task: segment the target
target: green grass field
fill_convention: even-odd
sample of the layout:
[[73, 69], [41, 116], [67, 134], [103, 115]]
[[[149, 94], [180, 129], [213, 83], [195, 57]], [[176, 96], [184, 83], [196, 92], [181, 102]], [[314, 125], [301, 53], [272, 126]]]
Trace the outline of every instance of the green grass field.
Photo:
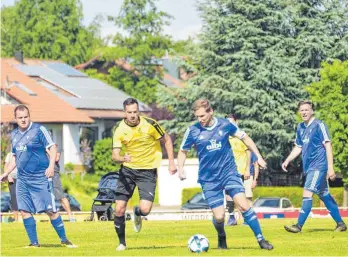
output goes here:
[[248, 226], [226, 227], [229, 250], [218, 250], [216, 233], [210, 221], [179, 221], [175, 222], [157, 221], [143, 221], [143, 230], [139, 233], [134, 233], [132, 220], [127, 222], [126, 231], [128, 250], [116, 253], [115, 249], [118, 243], [112, 222], [87, 222], [65, 223], [68, 236], [71, 241], [80, 247], [75, 249], [68, 249], [60, 246], [58, 238], [50, 224], [46, 222], [42, 222], [37, 225], [41, 248], [31, 249], [23, 248], [29, 243], [22, 224], [6, 223], [1, 224], [1, 256], [122, 256], [196, 256], [197, 254], [190, 253], [186, 245], [190, 236], [199, 233], [204, 235], [210, 240], [210, 248], [208, 252], [200, 255], [209, 256], [337, 256], [348, 255], [348, 232], [336, 233], [332, 231], [336, 224], [330, 219], [309, 219], [302, 233], [298, 234], [290, 234], [283, 229], [283, 225], [290, 224], [296, 220], [282, 219], [261, 220], [264, 235], [276, 248], [272, 251], [261, 250]]

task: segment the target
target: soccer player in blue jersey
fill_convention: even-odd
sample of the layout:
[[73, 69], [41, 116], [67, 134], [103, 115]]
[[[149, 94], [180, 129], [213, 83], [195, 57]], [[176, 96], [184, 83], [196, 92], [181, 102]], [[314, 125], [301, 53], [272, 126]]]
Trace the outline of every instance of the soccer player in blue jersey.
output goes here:
[[195, 145], [199, 160], [199, 168], [198, 181], [201, 185], [204, 196], [213, 213], [213, 223], [218, 235], [218, 248], [223, 249], [227, 249], [226, 234], [224, 228], [225, 211], [224, 204], [224, 189], [231, 196], [237, 205], [247, 223], [253, 231], [261, 248], [269, 250], [273, 249], [272, 245], [264, 239], [259, 222], [255, 213], [245, 196], [243, 184], [241, 177], [238, 173], [229, 141], [229, 136], [235, 136], [239, 138], [257, 155], [260, 166], [265, 168], [266, 164], [252, 139], [226, 119], [216, 118], [213, 115], [213, 110], [208, 101], [203, 99], [195, 101], [192, 107], [194, 114], [199, 122], [191, 126], [186, 130], [177, 159], [178, 165], [179, 176], [181, 180], [185, 179], [184, 165], [188, 151]]
[[[18, 177], [17, 180], [17, 198], [18, 208], [22, 215], [24, 226], [30, 241], [29, 247], [40, 247], [38, 239], [35, 220], [31, 214], [46, 212], [50, 219], [52, 225], [56, 231], [61, 241], [62, 246], [73, 248], [77, 247], [67, 239], [63, 222], [57, 211], [53, 194], [52, 178], [54, 174], [54, 167], [57, 150], [55, 144], [46, 128], [39, 124], [31, 122], [29, 110], [25, 105], [19, 105], [14, 109], [14, 114], [18, 127], [11, 132], [11, 139], [13, 158], [16, 160], [12, 160], [4, 173], [0, 178], [1, 181], [9, 175], [16, 166], [17, 168]], [[47, 156], [46, 149], [49, 153], [49, 157]]]
[[329, 192], [328, 183], [328, 177], [333, 181], [336, 177], [333, 166], [333, 152], [327, 127], [322, 121], [315, 118], [314, 116], [313, 105], [311, 101], [301, 101], [298, 105], [298, 110], [303, 122], [298, 125], [296, 135], [295, 146], [282, 165], [282, 168], [285, 172], [289, 163], [302, 153], [302, 158], [305, 177], [305, 182], [303, 194], [303, 198], [301, 210], [298, 219], [297, 224], [284, 227], [289, 232], [296, 233], [301, 232], [303, 226], [312, 208], [312, 198], [313, 194], [317, 194], [324, 203], [337, 225], [334, 231], [338, 232], [347, 230], [347, 226], [343, 221], [339, 212], [338, 206], [334, 199]]

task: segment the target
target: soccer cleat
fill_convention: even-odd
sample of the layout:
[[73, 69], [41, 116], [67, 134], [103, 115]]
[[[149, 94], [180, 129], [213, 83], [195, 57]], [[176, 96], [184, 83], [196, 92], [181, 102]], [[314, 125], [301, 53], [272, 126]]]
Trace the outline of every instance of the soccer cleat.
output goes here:
[[72, 244], [69, 240], [67, 240], [62, 242], [61, 241], [61, 245], [66, 247], [69, 248], [77, 248], [77, 245]]
[[237, 225], [237, 221], [234, 216], [235, 215], [231, 215], [228, 220], [226, 224], [226, 226], [233, 226]]
[[24, 247], [27, 248], [36, 248], [40, 247], [40, 244], [38, 243], [31, 243], [27, 246]]
[[261, 249], [270, 250], [272, 250], [274, 248], [272, 244], [271, 244], [267, 241], [264, 239], [263, 239], [258, 242], [260, 246]]
[[335, 232], [343, 232], [347, 230], [347, 227], [345, 223], [343, 222], [338, 222], [336, 227], [334, 231]]
[[126, 246], [122, 244], [120, 244], [116, 249], [116, 251], [122, 251], [126, 250]]
[[138, 206], [135, 206], [133, 210], [134, 218], [134, 231], [138, 233], [138, 231], [139, 233], [142, 227], [142, 219], [140, 215], [136, 215], [135, 211]]
[[226, 236], [218, 236], [218, 249], [227, 249], [227, 247]]
[[302, 228], [300, 225], [296, 224], [289, 226], [284, 226], [285, 230], [292, 233], [297, 233], [301, 232]]

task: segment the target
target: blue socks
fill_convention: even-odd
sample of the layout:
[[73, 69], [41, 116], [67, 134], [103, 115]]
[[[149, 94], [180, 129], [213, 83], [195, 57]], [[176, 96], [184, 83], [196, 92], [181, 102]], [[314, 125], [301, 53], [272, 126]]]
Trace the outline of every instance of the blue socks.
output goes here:
[[256, 214], [252, 208], [251, 208], [247, 211], [242, 213], [245, 222], [249, 225], [258, 241], [263, 240], [264, 238], [262, 234], [261, 228], [257, 217]]
[[342, 218], [339, 212], [338, 206], [336, 202], [333, 197], [332, 197], [330, 193], [329, 193], [325, 195], [320, 197], [321, 199], [324, 203], [329, 212], [332, 217], [336, 222], [336, 223], [341, 222], [343, 222]]
[[214, 217], [212, 221], [217, 232], [219, 237], [225, 237], [226, 235], [224, 227], [224, 222], [218, 223], [215, 219]]
[[67, 238], [65, 232], [65, 230], [63, 222], [61, 217], [60, 215], [57, 219], [53, 220], [51, 220], [51, 223], [54, 228], [56, 231], [62, 243], [63, 242], [67, 240]]
[[36, 228], [36, 223], [35, 219], [31, 216], [32, 217], [23, 220], [24, 226], [26, 230], [28, 236], [31, 244], [38, 244], [38, 240]]
[[298, 223], [296, 223], [302, 227], [300, 228], [302, 228], [312, 208], [312, 198], [310, 197], [303, 197], [302, 205], [298, 219]]

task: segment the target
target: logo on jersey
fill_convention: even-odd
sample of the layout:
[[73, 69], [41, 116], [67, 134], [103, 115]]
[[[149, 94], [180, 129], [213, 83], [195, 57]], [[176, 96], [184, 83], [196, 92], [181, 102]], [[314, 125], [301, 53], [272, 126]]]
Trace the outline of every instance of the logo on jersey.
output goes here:
[[223, 132], [221, 130], [218, 132], [219, 136], [222, 136], [223, 134]]
[[206, 147], [209, 152], [219, 150], [222, 148], [222, 143], [220, 142], [216, 142], [216, 140], [212, 139], [214, 140], [210, 140], [210, 145], [209, 145]]
[[203, 135], [200, 135], [199, 138], [199, 140], [203, 140], [204, 139]]
[[309, 141], [309, 137], [307, 137], [303, 139], [303, 143], [307, 143], [305, 144], [309, 143], [310, 139]]
[[22, 144], [20, 144], [20, 145], [16, 147], [16, 151], [24, 151], [22, 152], [27, 151], [27, 146]]

